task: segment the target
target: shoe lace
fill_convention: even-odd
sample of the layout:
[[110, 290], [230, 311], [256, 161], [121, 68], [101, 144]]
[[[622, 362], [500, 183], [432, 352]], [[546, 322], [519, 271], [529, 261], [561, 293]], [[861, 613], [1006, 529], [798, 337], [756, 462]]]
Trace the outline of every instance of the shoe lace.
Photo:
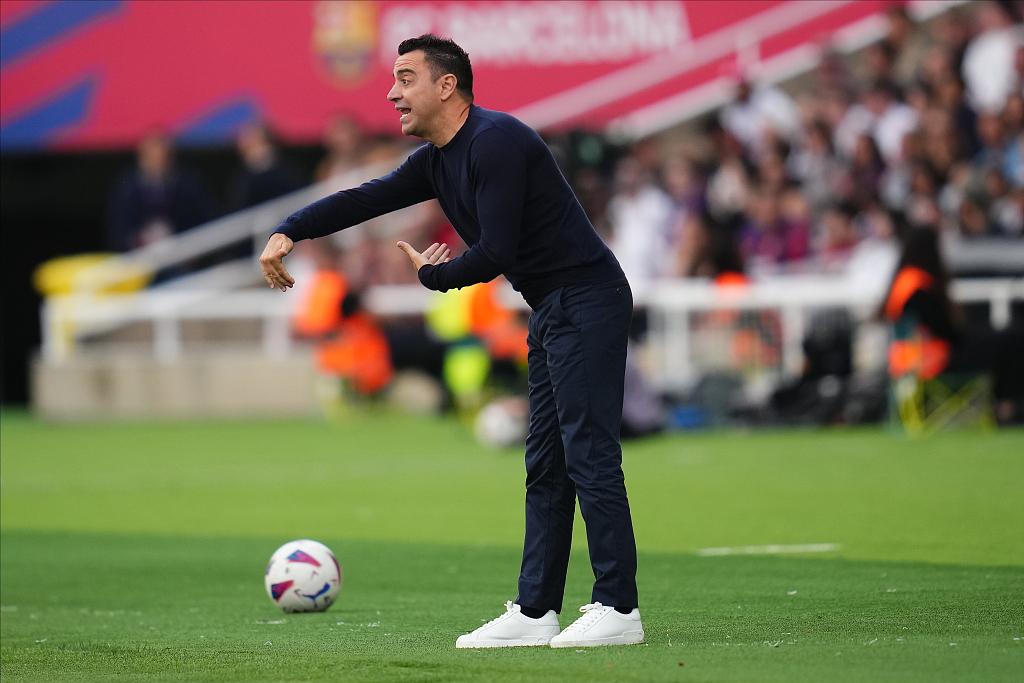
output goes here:
[[489, 626], [493, 624], [497, 623], [509, 617], [513, 611], [513, 601], [509, 600], [504, 603], [506, 609], [505, 613], [486, 623], [484, 626]]
[[600, 601], [582, 606], [579, 610], [584, 616], [575, 621], [571, 626], [573, 628], [585, 629], [591, 625], [599, 618], [605, 614], [606, 607]]

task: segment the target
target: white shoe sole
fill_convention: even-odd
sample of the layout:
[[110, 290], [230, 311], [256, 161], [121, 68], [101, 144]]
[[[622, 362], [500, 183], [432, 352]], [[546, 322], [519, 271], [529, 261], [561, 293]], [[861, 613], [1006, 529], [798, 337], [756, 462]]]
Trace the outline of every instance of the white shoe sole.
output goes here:
[[623, 645], [642, 644], [644, 641], [644, 631], [627, 631], [619, 635], [603, 638], [597, 638], [581, 640], [563, 640], [559, 641], [553, 640], [549, 643], [552, 648], [585, 647], [592, 647], [618, 645]]
[[533, 636], [525, 637], [513, 640], [486, 640], [464, 641], [458, 639], [456, 643], [456, 649], [463, 649], [493, 648], [510, 647], [539, 646], [549, 645], [553, 636]]

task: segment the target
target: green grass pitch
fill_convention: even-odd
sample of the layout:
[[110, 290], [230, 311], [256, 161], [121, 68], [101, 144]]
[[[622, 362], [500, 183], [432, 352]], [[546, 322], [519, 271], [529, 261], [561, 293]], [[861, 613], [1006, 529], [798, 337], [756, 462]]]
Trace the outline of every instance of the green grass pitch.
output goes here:
[[[874, 429], [670, 435], [626, 444], [623, 457], [640, 554], [639, 582], [647, 645], [566, 651], [537, 648], [454, 650], [454, 638], [502, 612], [502, 602], [514, 597], [522, 535], [523, 470], [521, 452], [482, 450], [456, 422], [367, 413], [339, 423], [286, 421], [51, 426], [5, 411], [0, 426], [0, 677], [4, 681], [758, 681], [1024, 681], [1024, 430], [952, 434], [911, 442]], [[324, 541], [337, 552], [345, 574], [340, 600], [324, 614], [284, 615], [266, 598], [261, 581], [266, 559], [279, 544], [302, 536]], [[577, 606], [589, 601], [590, 573], [580, 519], [561, 622], [572, 621]], [[804, 543], [837, 543], [838, 550], [818, 554], [701, 556], [700, 548]]]

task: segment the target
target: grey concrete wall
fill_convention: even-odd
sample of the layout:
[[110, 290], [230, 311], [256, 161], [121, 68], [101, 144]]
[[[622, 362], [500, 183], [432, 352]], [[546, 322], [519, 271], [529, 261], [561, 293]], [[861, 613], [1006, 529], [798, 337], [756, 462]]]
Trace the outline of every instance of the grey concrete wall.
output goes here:
[[44, 419], [63, 420], [193, 418], [288, 416], [316, 415], [321, 412], [316, 396], [314, 364], [308, 351], [302, 350], [282, 360], [269, 359], [259, 349], [240, 348], [189, 352], [174, 364], [161, 364], [149, 355], [129, 350], [96, 350], [80, 354], [59, 365], [50, 365], [36, 358], [32, 366], [32, 403], [35, 413]]

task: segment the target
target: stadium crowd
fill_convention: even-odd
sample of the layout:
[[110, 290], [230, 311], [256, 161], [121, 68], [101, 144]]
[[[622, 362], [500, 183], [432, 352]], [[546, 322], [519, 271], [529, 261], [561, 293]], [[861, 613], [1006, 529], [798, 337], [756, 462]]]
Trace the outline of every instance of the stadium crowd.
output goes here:
[[[679, 150], [652, 140], [637, 141], [617, 162], [609, 179], [585, 162], [575, 165], [572, 181], [582, 202], [611, 245], [633, 283], [665, 277], [712, 276], [737, 262], [722, 255], [735, 250], [753, 277], [783, 272], [873, 271], [888, 260], [890, 277], [898, 248], [894, 239], [912, 226], [938, 231], [949, 246], [984, 237], [1011, 240], [1024, 239], [1024, 36], [1021, 23], [1001, 4], [989, 1], [974, 8], [956, 8], [924, 24], [914, 24], [899, 5], [888, 10], [888, 34], [853, 61], [828, 51], [801, 91], [792, 94], [772, 85], [758, 85], [754, 71], [736, 71], [736, 98], [706, 122], [706, 143]], [[567, 156], [586, 159], [590, 138], [566, 140]]]
[[[752, 277], [779, 272], [827, 272], [877, 267], [881, 253], [894, 251], [893, 238], [907, 227], [924, 226], [940, 232], [948, 245], [984, 237], [1024, 239], [1024, 29], [1012, 3], [985, 2], [948, 11], [917, 25], [898, 4], [888, 9], [888, 34], [851, 59], [827, 49], [819, 65], [796, 93], [758, 82], [756, 64], [734, 68], [735, 99], [705, 121], [703, 133], [677, 145], [680, 137], [655, 136], [623, 146], [581, 131], [548, 139], [586, 211], [636, 284], [667, 277], [710, 276], [721, 270], [725, 252], [736, 251]], [[110, 206], [110, 246], [123, 250], [193, 226], [216, 215], [210, 191], [196, 175], [175, 166], [169, 140], [156, 134], [140, 143], [138, 166], [119, 181]], [[285, 159], [271, 131], [259, 124], [241, 129], [235, 142], [241, 164], [228, 192], [227, 211], [248, 207], [301, 187], [308, 178]], [[400, 153], [407, 141], [367, 138], [354, 120], [342, 116], [329, 124], [324, 141], [326, 154], [311, 179], [323, 179]], [[349, 277], [360, 286], [413, 282], [405, 263], [368, 237], [345, 261]], [[413, 237], [458, 240], [435, 209]]]

